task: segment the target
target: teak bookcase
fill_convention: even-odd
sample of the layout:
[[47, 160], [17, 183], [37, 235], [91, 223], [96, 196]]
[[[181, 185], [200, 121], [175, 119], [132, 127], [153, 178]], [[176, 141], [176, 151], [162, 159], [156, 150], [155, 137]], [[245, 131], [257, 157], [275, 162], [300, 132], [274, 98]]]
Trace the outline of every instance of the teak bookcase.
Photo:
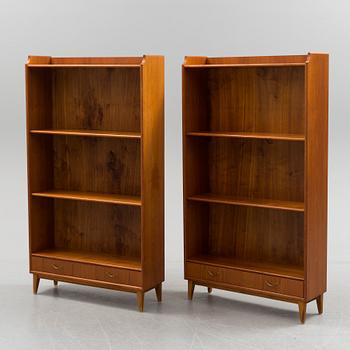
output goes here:
[[155, 288], [158, 301], [161, 301], [161, 288], [164, 277], [164, 120], [164, 60], [162, 56], [99, 58], [61, 58], [37, 56], [30, 56], [26, 66], [29, 213], [30, 271], [33, 275], [33, 292], [37, 292], [40, 279], [69, 282], [137, 293], [138, 309], [143, 312], [144, 292]]
[[186, 57], [183, 67], [183, 132], [184, 188], [185, 270], [185, 277], [188, 281], [188, 295], [191, 300], [195, 285], [208, 286], [208, 293], [217, 288], [297, 303], [299, 307], [300, 321], [304, 322], [307, 303], [316, 299], [319, 313], [323, 307], [323, 294], [326, 290], [327, 212], [327, 152], [328, 106], [328, 54], [309, 54], [297, 56], [210, 58], [206, 57]]

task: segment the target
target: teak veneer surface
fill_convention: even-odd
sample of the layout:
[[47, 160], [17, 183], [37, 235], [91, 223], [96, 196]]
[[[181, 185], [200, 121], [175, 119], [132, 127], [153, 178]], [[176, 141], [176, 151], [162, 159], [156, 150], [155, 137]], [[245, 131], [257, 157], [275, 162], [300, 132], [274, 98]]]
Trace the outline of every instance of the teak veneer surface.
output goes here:
[[[185, 276], [188, 280], [188, 296], [192, 299], [195, 284], [235, 291], [299, 303], [301, 322], [305, 320], [306, 303], [312, 300], [318, 300], [319, 310], [323, 310], [323, 294], [326, 290], [327, 268], [327, 178], [328, 92], [328, 54], [311, 54], [305, 55], [240, 57], [221, 57], [187, 56], [183, 65], [183, 145]], [[276, 280], [264, 280], [264, 274], [276, 274]]]
[[[143, 293], [153, 288], [157, 289], [157, 299], [161, 301], [161, 284], [164, 279], [164, 58], [160, 56], [126, 57], [89, 57], [85, 58], [67, 57], [30, 56], [26, 65], [28, 167], [30, 261], [35, 293], [41, 278], [52, 279], [138, 293], [139, 309], [143, 311]], [[138, 271], [118, 272], [118, 268]], [[65, 267], [71, 269], [72, 274], [65, 273]], [[88, 267], [93, 263], [97, 267]]]

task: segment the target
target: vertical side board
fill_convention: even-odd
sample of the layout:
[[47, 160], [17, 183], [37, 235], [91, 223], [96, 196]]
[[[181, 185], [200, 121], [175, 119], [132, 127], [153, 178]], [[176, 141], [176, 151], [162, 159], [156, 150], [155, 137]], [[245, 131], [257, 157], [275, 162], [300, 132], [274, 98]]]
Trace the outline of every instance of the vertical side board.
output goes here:
[[[189, 100], [186, 72], [184, 65], [189, 64], [204, 64], [207, 60], [207, 56], [186, 56], [182, 68], [182, 128], [183, 158], [183, 213], [184, 247], [184, 261], [185, 259], [184, 268], [185, 269], [184, 274], [186, 279], [186, 260], [188, 257], [189, 252], [193, 250], [189, 244], [189, 232], [187, 232], [188, 220], [191, 220], [188, 215], [187, 200], [189, 181], [201, 182], [201, 179], [195, 178], [190, 178], [187, 174], [187, 170], [188, 168], [187, 163], [191, 157], [188, 152], [187, 141], [186, 135], [189, 128], [191, 115], [192, 106]], [[197, 232], [191, 232], [191, 234], [195, 234]]]
[[142, 147], [141, 174], [142, 223], [142, 243], [141, 241], [142, 250], [141, 254], [143, 277], [143, 289], [146, 290], [154, 287], [158, 284], [164, 281], [164, 56], [145, 56], [144, 61], [141, 67], [141, 126], [142, 138], [141, 143]]
[[51, 83], [50, 78], [39, 75], [37, 71], [35, 75], [31, 73], [28, 64], [48, 64], [51, 60], [51, 56], [29, 56], [25, 68], [26, 118], [26, 132], [27, 154], [27, 177], [28, 199], [29, 247], [29, 268], [31, 272], [31, 253], [36, 250], [50, 245], [50, 241], [45, 231], [52, 228], [52, 218], [50, 214], [52, 207], [52, 201], [32, 199], [31, 193], [37, 191], [43, 187], [50, 188], [52, 174], [48, 174], [42, 167], [44, 163], [50, 159], [50, 141], [46, 139], [32, 139], [30, 133], [30, 129], [50, 122], [51, 104]]
[[327, 215], [328, 165], [328, 54], [309, 54], [309, 59], [306, 65], [306, 125], [305, 170], [305, 272], [305, 297], [307, 301], [311, 300], [322, 294], [326, 291], [327, 277]]

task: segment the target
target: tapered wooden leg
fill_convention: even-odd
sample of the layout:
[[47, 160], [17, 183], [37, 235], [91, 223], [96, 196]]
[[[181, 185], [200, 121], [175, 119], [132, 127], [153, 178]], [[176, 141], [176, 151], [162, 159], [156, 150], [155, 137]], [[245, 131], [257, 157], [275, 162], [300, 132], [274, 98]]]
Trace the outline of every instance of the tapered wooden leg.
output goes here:
[[303, 325], [304, 324], [306, 315], [306, 305], [308, 305], [304, 302], [300, 302], [298, 303], [299, 309], [299, 313], [300, 321]]
[[189, 280], [188, 281], [188, 299], [191, 300], [192, 300], [195, 286], [195, 283], [193, 281]]
[[140, 291], [138, 291], [137, 294], [137, 301], [138, 307], [140, 312], [143, 312], [144, 306], [144, 292]]
[[37, 294], [38, 289], [40, 281], [40, 278], [37, 276], [39, 275], [33, 274], [33, 293], [36, 294]]
[[208, 287], [208, 293], [212, 293], [212, 288], [210, 287]]
[[54, 285], [54, 286], [58, 286], [58, 281], [56, 280], [53, 281]]
[[155, 288], [155, 290], [158, 303], [159, 302], [163, 301], [162, 300], [162, 283], [158, 284]]
[[323, 313], [323, 294], [320, 295], [320, 296], [316, 298], [317, 307], [318, 309], [318, 313], [321, 314]]

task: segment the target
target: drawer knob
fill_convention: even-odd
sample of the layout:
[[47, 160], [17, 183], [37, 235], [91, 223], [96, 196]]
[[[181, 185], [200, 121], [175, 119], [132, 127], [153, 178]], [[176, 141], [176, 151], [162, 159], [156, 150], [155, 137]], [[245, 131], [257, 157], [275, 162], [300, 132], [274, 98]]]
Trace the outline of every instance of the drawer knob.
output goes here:
[[269, 287], [276, 287], [280, 284], [279, 283], [278, 281], [274, 282], [272, 282], [265, 280], [265, 285]]
[[114, 274], [109, 272], [106, 273], [108, 277], [113, 278], [114, 276]]
[[208, 270], [207, 272], [210, 277], [214, 277], [218, 275], [218, 274], [219, 273]]
[[60, 267], [55, 264], [52, 264], [52, 268], [56, 270], [60, 269], [58, 268]]

